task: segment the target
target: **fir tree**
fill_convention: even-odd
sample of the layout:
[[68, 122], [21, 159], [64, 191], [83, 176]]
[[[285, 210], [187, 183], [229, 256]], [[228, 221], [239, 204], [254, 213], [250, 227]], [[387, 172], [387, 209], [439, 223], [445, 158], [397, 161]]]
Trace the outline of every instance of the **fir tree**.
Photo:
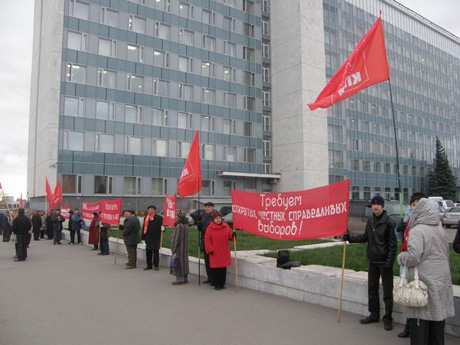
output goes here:
[[429, 196], [440, 196], [448, 200], [456, 200], [456, 192], [457, 188], [456, 183], [456, 178], [451, 169], [449, 163], [446, 151], [445, 150], [438, 137], [436, 137], [436, 151], [432, 166], [430, 167], [430, 171], [428, 175], [428, 192]]

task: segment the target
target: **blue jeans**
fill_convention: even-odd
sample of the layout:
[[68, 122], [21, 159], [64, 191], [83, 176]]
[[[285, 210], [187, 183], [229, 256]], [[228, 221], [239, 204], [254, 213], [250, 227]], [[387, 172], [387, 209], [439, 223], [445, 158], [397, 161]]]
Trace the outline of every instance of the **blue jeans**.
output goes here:
[[100, 249], [102, 254], [108, 254], [110, 253], [109, 248], [109, 243], [108, 238], [103, 238], [101, 235], [100, 245]]

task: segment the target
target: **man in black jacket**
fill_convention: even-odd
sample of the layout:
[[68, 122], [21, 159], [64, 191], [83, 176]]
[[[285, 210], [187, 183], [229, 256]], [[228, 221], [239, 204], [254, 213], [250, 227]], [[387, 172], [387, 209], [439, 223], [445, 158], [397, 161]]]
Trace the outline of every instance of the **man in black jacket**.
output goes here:
[[201, 236], [200, 241], [200, 246], [201, 250], [204, 254], [205, 263], [207, 278], [203, 283], [206, 284], [210, 283], [211, 272], [209, 254], [206, 253], [205, 246], [205, 236], [207, 228], [212, 220], [210, 215], [214, 209], [214, 205], [211, 201], [204, 204], [205, 212], [200, 220], [199, 228]]
[[134, 210], [125, 210], [123, 214], [125, 218], [124, 220], [124, 224], [119, 226], [120, 230], [123, 230], [123, 234], [124, 240], [127, 250], [128, 258], [128, 262], [126, 265], [126, 269], [132, 269], [136, 268], [137, 256], [137, 245], [140, 241], [140, 224], [139, 220], [135, 214]]
[[14, 211], [10, 211], [9, 214], [6, 215], [3, 220], [3, 242], [9, 242], [10, 240], [11, 235], [12, 231], [12, 223], [15, 216]]
[[165, 229], [163, 225], [163, 217], [156, 213], [156, 207], [152, 205], [147, 207], [148, 213], [144, 219], [144, 223], [142, 230], [142, 240], [145, 241], [145, 248], [147, 265], [143, 270], [151, 270], [153, 267], [157, 272], [159, 269], [159, 250], [161, 246], [161, 234]]
[[53, 224], [53, 244], [56, 245], [61, 245], [62, 232], [63, 228], [63, 223], [65, 222], [65, 218], [61, 215], [61, 212], [59, 208], [56, 208], [53, 214], [51, 219]]
[[40, 215], [38, 211], [36, 211], [32, 217], [32, 223], [33, 229], [34, 241], [39, 241], [40, 239], [40, 230], [42, 226], [42, 220]]
[[17, 259], [14, 261], [25, 261], [27, 258], [27, 236], [31, 228], [31, 222], [29, 218], [25, 216], [25, 212], [23, 208], [18, 209], [18, 216], [13, 220], [12, 229], [13, 233], [16, 235], [17, 247]]
[[379, 281], [381, 276], [382, 278], [385, 308], [385, 314], [383, 318], [384, 326], [385, 330], [392, 330], [393, 290], [393, 266], [397, 250], [397, 239], [394, 231], [396, 224], [383, 209], [384, 207], [384, 199], [380, 196], [374, 196], [371, 201], [373, 215], [368, 219], [364, 234], [356, 236], [344, 235], [343, 239], [352, 243], [368, 243], [367, 254], [369, 266], [368, 275], [368, 309], [371, 315], [359, 321], [363, 324], [367, 324], [375, 322], [379, 322], [380, 316], [379, 289]]

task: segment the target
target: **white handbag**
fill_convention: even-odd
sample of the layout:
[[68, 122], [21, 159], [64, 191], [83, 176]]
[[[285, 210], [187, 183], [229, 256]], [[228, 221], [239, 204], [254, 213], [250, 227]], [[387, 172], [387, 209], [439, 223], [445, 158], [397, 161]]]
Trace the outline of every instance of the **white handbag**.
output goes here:
[[428, 303], [428, 289], [425, 283], [419, 279], [418, 270], [417, 266], [415, 266], [414, 275], [414, 280], [409, 283], [406, 277], [406, 264], [404, 266], [402, 274], [399, 279], [395, 278], [394, 280], [393, 297], [394, 302], [401, 305], [408, 307], [425, 307]]

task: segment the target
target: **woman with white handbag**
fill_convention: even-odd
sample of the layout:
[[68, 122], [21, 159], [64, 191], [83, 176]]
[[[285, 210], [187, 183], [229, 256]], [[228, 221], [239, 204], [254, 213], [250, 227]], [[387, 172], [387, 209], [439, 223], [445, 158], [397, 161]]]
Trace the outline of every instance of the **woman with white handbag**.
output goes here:
[[[399, 296], [405, 305], [412, 305], [404, 307], [404, 314], [409, 320], [411, 345], [444, 345], [444, 331], [445, 319], [454, 315], [453, 293], [449, 263], [449, 247], [447, 233], [442, 227], [438, 213], [438, 208], [430, 200], [423, 198], [418, 203], [413, 210], [410, 225], [410, 230], [407, 251], [401, 253], [398, 257], [398, 263], [406, 268], [406, 277], [410, 283], [395, 285], [396, 301]], [[429, 295], [426, 301], [426, 289]]]

